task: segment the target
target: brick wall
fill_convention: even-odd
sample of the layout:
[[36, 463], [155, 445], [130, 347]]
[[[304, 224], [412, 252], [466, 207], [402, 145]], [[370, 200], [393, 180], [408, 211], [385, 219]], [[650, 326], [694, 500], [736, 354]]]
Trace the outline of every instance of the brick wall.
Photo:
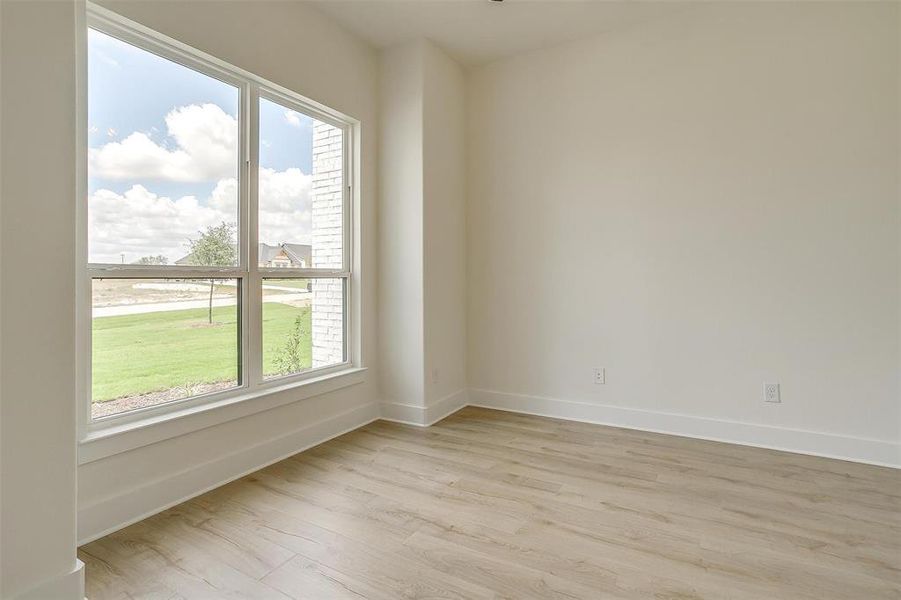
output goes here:
[[[312, 267], [317, 268], [342, 269], [343, 245], [343, 158], [341, 129], [314, 120], [312, 155], [312, 213], [311, 217], [312, 233]], [[344, 337], [343, 308], [343, 279], [314, 279], [312, 285], [312, 368], [343, 362]]]

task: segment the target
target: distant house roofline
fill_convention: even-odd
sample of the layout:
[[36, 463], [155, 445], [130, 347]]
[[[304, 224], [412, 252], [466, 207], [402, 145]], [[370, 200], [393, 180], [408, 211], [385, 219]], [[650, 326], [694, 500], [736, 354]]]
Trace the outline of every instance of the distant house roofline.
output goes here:
[[[299, 244], [286, 242], [275, 245], [270, 245], [260, 241], [258, 248], [258, 257], [261, 265], [274, 266], [280, 266], [277, 259], [280, 255], [284, 255], [290, 265], [284, 265], [296, 268], [303, 268], [311, 266], [311, 245], [307, 244]], [[175, 261], [174, 265], [193, 265], [193, 253], [190, 253]]]

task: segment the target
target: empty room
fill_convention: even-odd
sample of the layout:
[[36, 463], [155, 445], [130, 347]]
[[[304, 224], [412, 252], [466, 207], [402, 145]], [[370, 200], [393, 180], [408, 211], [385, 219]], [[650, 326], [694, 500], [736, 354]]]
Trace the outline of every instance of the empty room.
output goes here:
[[901, 600], [901, 1], [377, 0], [0, 0], [0, 600], [248, 599]]

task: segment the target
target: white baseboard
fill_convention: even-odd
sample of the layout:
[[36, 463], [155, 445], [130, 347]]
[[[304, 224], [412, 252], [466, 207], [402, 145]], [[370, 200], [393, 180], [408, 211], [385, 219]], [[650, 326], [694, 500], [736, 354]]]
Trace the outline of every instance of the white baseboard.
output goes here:
[[469, 405], [501, 410], [633, 429], [778, 450], [890, 467], [901, 468], [901, 443], [882, 440], [732, 421], [574, 401], [481, 389], [469, 389]]
[[[468, 405], [514, 412], [785, 451], [897, 468], [901, 468], [901, 444], [895, 442], [685, 415], [478, 389], [461, 389], [428, 406], [419, 406], [394, 402], [363, 405], [286, 434], [142, 485], [118, 495], [78, 509], [78, 530], [79, 546], [314, 446], [379, 419], [426, 427]], [[21, 596], [26, 599], [52, 597], [45, 594], [41, 596]]]
[[73, 568], [44, 581], [36, 586], [14, 596], [12, 600], [80, 600], [85, 598], [84, 589], [84, 563], [76, 558]]
[[79, 509], [77, 518], [79, 545], [87, 543], [220, 486], [321, 443], [379, 419], [379, 405], [372, 403], [351, 409], [283, 435], [173, 474], [161, 480], [154, 480], [120, 494]]
[[438, 400], [427, 406], [422, 406], [393, 402], [384, 402], [380, 405], [382, 409], [381, 418], [384, 420], [425, 427], [433, 424], [468, 405], [468, 395], [466, 389], [461, 389]]

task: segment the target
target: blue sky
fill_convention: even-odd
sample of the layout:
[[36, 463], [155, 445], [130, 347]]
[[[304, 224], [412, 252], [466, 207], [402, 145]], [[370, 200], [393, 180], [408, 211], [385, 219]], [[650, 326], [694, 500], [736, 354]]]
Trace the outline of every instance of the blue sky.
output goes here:
[[[89, 211], [91, 218], [91, 260], [95, 262], [129, 262], [149, 253], [165, 252], [171, 262], [178, 258], [193, 231], [234, 214], [237, 140], [238, 88], [93, 30], [89, 30], [88, 79]], [[304, 242], [309, 230], [309, 183], [313, 119], [266, 100], [260, 100], [260, 152], [262, 204], [272, 208], [271, 223], [261, 214], [261, 241]]]

